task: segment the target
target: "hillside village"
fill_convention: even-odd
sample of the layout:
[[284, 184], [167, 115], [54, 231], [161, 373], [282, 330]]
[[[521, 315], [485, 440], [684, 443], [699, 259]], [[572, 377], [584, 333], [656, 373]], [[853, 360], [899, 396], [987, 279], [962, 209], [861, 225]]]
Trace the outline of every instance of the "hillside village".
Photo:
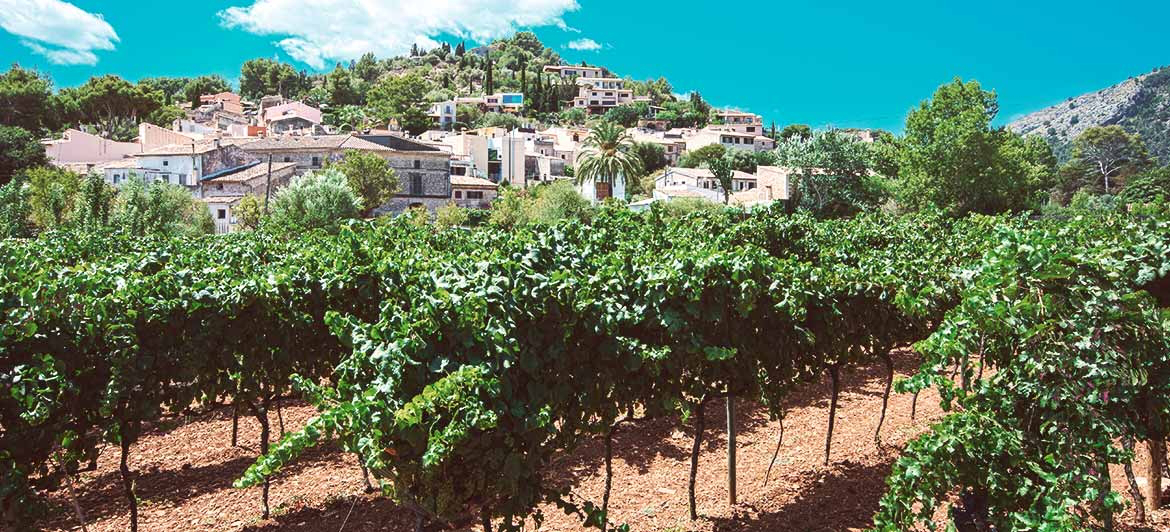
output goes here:
[[[696, 92], [683, 104], [697, 109], [696, 116], [678, 117], [676, 96], [647, 89], [651, 84], [620, 78], [603, 66], [542, 64], [531, 87], [525, 82], [514, 90], [493, 90], [491, 75], [469, 84], [488, 94], [460, 95], [446, 90], [448, 98], [425, 104], [425, 123], [412, 123], [411, 112], [347, 122], [344, 115], [356, 106], [331, 106], [312, 89], [293, 98], [271, 93], [252, 99], [230, 90], [197, 95], [197, 101], [177, 104], [181, 112], [168, 124], [138, 123], [135, 137], [120, 141], [98, 132], [69, 127], [58, 137], [43, 140], [49, 162], [82, 175], [97, 173], [116, 188], [136, 177], [182, 186], [209, 207], [218, 233], [238, 230], [238, 218], [232, 208], [248, 195], [267, 199], [295, 176], [321, 169], [350, 151], [373, 153], [386, 160], [400, 181], [394, 198], [377, 208], [373, 214], [399, 213], [416, 206], [433, 212], [446, 205], [477, 209], [490, 208], [502, 185], [523, 189], [560, 180], [572, 181], [582, 196], [595, 204], [610, 198], [630, 199], [633, 210], [680, 198], [697, 198], [751, 207], [789, 199], [791, 171], [765, 164], [753, 164], [750, 172], [736, 170], [730, 195], [725, 199], [720, 181], [707, 169], [680, 167], [687, 155], [720, 146], [723, 151], [757, 155], [766, 163], [777, 142], [774, 124], [769, 132], [760, 115], [731, 109], [711, 109]], [[575, 181], [572, 174], [593, 122], [619, 116], [630, 139], [659, 153], [645, 185], [630, 182], [642, 176], [620, 176], [603, 182]], [[494, 53], [488, 46], [464, 54], [458, 45], [461, 62], [479, 61], [488, 66]], [[572, 96], [550, 102], [539, 87], [542, 82], [552, 95]], [[382, 77], [413, 76], [401, 70], [386, 72]], [[859, 137], [872, 142], [873, 136], [861, 130]], [[543, 54], [548, 61], [560, 61], [554, 54]]]
[[[948, 200], [926, 199], [907, 179], [897, 179], [907, 153], [904, 140], [881, 130], [814, 130], [802, 124], [778, 127], [752, 112], [711, 106], [698, 92], [676, 95], [666, 78], [637, 81], [599, 65], [569, 64], [527, 31], [478, 48], [443, 43], [432, 50], [413, 49], [409, 56], [379, 59], [370, 54], [321, 74], [310, 74], [269, 58], [244, 62], [237, 88], [219, 76], [145, 78], [133, 84], [114, 75], [96, 76], [81, 86], [51, 91], [48, 76], [14, 65], [0, 79], [12, 103], [0, 111], [0, 123], [41, 137], [44, 155], [27, 158], [26, 169], [45, 163], [79, 176], [96, 175], [118, 190], [128, 183], [164, 183], [179, 187], [206, 208], [212, 222], [192, 221], [222, 234], [253, 227], [275, 197], [296, 178], [338, 166], [350, 155], [373, 176], [347, 177], [350, 189], [365, 189], [359, 212], [366, 217], [400, 214], [417, 207], [433, 218], [446, 208], [464, 210], [455, 219], [480, 218], [507, 192], [535, 197], [552, 184], [576, 191], [567, 201], [598, 205], [613, 197], [637, 211], [680, 201], [688, 207], [721, 204], [750, 209], [782, 202], [835, 216], [895, 202], [900, 208]], [[1026, 118], [1007, 130], [990, 126], [995, 107], [992, 99], [983, 134], [999, 135], [1010, 163], [969, 169], [972, 175], [988, 172], [981, 194], [997, 195], [1014, 187], [1029, 192], [966, 202], [980, 212], [1067, 205], [1079, 191], [1081, 200], [1117, 193], [1130, 176], [1157, 169], [1149, 153], [1159, 154], [1165, 127], [1157, 118], [1113, 125], [1120, 110], [1067, 118], [1069, 130], [1054, 138], [1051, 109]], [[1157, 72], [1065, 105], [1080, 111], [1090, 99], [1135, 101], [1138, 89], [1167, 77]], [[1075, 142], [1092, 138], [1101, 162], [1073, 156]], [[983, 94], [981, 87], [956, 81], [935, 95], [954, 90]], [[615, 167], [581, 169], [588, 152]], [[1134, 190], [1161, 190], [1156, 171]], [[963, 196], [959, 183], [932, 194]], [[0, 178], [16, 175], [0, 163]], [[1128, 96], [1103, 98], [1128, 88]]]

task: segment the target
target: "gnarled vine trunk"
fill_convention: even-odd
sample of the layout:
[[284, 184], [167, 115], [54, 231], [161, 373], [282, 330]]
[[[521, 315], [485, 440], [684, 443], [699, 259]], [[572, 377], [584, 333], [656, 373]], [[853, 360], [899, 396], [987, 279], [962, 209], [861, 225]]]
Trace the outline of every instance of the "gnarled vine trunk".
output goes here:
[[688, 495], [690, 519], [695, 520], [698, 518], [696, 506], [695, 487], [698, 468], [698, 461], [705, 425], [703, 410], [706, 400], [704, 399], [699, 402], [695, 411], [695, 432], [691, 455], [690, 471], [688, 489]]
[[840, 389], [840, 385], [839, 364], [833, 364], [828, 367], [828, 372], [830, 377], [831, 391], [831, 398], [828, 425], [825, 447], [825, 452], [824, 465], [829, 465], [830, 460], [832, 437], [835, 424], [835, 419]]

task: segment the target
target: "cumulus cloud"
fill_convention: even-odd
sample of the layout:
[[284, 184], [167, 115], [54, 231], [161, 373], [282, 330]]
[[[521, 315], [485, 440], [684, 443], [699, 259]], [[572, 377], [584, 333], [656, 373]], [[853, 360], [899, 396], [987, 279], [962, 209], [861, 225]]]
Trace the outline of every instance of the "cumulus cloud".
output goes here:
[[0, 0], [0, 28], [21, 38], [20, 42], [35, 53], [45, 56], [51, 63], [69, 65], [95, 65], [98, 60], [95, 50], [113, 50], [120, 39], [111, 25], [105, 21], [101, 15], [87, 12], [68, 2], [57, 0]]
[[318, 69], [324, 68], [328, 62], [354, 59], [369, 51], [384, 57], [407, 53], [414, 43], [426, 49], [438, 46], [436, 39], [440, 34], [449, 34], [474, 41], [481, 42], [509, 35], [521, 27], [552, 26], [568, 28], [561, 16], [580, 7], [575, 0], [436, 0], [423, 2], [416, 0], [387, 0], [378, 2], [358, 0], [255, 0], [251, 5], [230, 7], [219, 13], [222, 25], [256, 34], [284, 37], [275, 43], [292, 57]]
[[584, 51], [599, 51], [603, 46], [591, 38], [583, 38], [581, 39], [573, 40], [567, 44], [567, 47], [573, 50]]

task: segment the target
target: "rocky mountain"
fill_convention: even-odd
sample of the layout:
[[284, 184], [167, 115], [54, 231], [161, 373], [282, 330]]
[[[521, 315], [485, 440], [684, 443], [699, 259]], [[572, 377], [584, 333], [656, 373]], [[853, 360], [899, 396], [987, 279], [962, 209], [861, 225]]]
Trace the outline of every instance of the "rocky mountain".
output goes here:
[[1062, 162], [1070, 156], [1072, 142], [1087, 128], [1103, 125], [1119, 125], [1131, 133], [1138, 133], [1145, 141], [1151, 154], [1165, 164], [1170, 164], [1170, 67], [1164, 67], [1104, 89], [1072, 98], [1060, 104], [1027, 115], [1009, 124], [1010, 129], [1022, 134], [1043, 136], [1048, 140]]

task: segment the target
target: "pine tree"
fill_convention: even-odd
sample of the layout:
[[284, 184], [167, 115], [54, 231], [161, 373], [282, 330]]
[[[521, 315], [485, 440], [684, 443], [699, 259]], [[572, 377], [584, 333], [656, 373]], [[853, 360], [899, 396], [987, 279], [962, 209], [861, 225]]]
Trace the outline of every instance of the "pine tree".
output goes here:
[[466, 51], [465, 44], [462, 40], [455, 48], [455, 55], [460, 57], [464, 56]]
[[529, 101], [532, 103], [534, 112], [542, 112], [543, 108], [543, 88], [542, 80], [543, 76], [538, 72], [535, 79], [531, 99], [526, 94], [526, 105]]
[[525, 95], [525, 99], [527, 100], [527, 92], [526, 72], [526, 68], [522, 67], [520, 71], [521, 91], [522, 94]]
[[493, 71], [494, 67], [491, 58], [490, 48], [486, 55], [485, 80], [485, 94], [493, 94]]
[[412, 46], [410, 54], [412, 57], [416, 57], [421, 55], [420, 50], [417, 44], [412, 44]]

